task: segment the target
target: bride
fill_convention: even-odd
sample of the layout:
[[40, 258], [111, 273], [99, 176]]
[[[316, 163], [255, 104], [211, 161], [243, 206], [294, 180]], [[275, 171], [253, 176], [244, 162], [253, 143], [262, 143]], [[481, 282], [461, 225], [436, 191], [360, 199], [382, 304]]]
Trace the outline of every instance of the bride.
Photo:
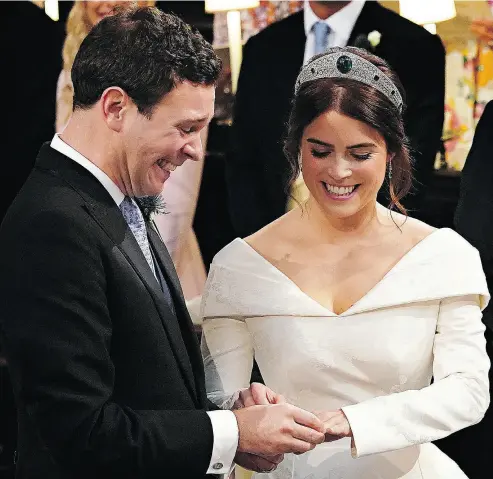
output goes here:
[[[302, 456], [287, 455], [275, 471], [260, 476], [268, 478], [353, 479], [457, 479], [466, 477], [459, 467], [430, 442], [480, 421], [489, 403], [487, 373], [490, 365], [486, 353], [481, 311], [490, 299], [477, 250], [450, 229], [435, 229], [408, 216], [399, 201], [410, 188], [411, 168], [402, 117], [404, 91], [397, 77], [385, 62], [363, 50], [348, 47], [331, 49], [313, 58], [298, 76], [285, 149], [293, 168], [293, 180], [301, 173], [311, 195], [306, 202], [247, 239], [236, 239], [214, 258], [202, 303], [203, 349], [209, 398], [224, 408], [240, 389], [248, 387], [254, 356], [267, 386], [296, 406], [318, 413], [325, 423], [327, 442]], [[391, 202], [389, 210], [375, 201], [381, 185], [388, 189]]]

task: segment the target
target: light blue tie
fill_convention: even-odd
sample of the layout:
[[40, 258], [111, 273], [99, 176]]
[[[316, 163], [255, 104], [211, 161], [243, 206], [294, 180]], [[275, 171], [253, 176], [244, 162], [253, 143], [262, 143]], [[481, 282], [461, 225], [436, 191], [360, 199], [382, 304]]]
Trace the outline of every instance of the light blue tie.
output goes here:
[[154, 264], [148, 240], [146, 225], [141, 211], [135, 202], [130, 197], [126, 196], [120, 205], [120, 209], [126, 221], [145, 257], [154, 275], [156, 275]]
[[328, 24], [322, 21], [319, 21], [314, 24], [312, 28], [314, 32], [315, 36], [315, 55], [326, 51], [328, 44], [328, 37], [330, 32], [330, 28]]

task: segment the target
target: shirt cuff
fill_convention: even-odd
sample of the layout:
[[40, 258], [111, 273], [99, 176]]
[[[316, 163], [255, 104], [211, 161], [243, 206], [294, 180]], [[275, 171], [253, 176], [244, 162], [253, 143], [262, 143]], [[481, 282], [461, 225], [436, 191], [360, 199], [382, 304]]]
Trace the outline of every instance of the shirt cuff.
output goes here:
[[211, 421], [213, 433], [213, 447], [211, 460], [206, 474], [229, 474], [232, 468], [238, 445], [239, 433], [236, 418], [232, 411], [222, 410], [218, 411], [211, 411], [207, 412]]

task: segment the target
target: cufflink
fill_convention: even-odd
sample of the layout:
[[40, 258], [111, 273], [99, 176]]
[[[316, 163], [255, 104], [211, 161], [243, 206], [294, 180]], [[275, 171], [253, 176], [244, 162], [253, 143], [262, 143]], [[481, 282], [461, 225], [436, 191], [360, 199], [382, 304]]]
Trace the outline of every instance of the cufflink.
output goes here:
[[219, 470], [223, 468], [225, 466], [221, 463], [220, 462], [216, 463], [212, 466], [214, 470]]

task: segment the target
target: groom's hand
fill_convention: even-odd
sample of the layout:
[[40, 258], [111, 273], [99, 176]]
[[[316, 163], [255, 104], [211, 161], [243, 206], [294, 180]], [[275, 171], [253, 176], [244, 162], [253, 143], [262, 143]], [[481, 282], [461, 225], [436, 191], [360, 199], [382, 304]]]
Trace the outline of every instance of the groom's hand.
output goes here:
[[233, 409], [238, 409], [255, 405], [281, 404], [286, 402], [285, 398], [281, 395], [276, 393], [261, 383], [252, 383], [250, 387], [241, 391], [238, 398], [233, 405]]
[[276, 469], [278, 465], [283, 459], [284, 455], [280, 454], [276, 456], [265, 456], [265, 457], [243, 452], [238, 452], [235, 457], [234, 462], [245, 469], [251, 470], [257, 472], [271, 472]]
[[263, 456], [275, 456], [279, 454], [290, 453], [301, 454], [313, 449], [317, 444], [321, 444], [325, 437], [325, 428], [323, 422], [312, 413], [288, 404], [276, 404], [272, 405], [257, 405], [232, 411], [237, 419], [239, 434], [238, 452], [246, 452]]

